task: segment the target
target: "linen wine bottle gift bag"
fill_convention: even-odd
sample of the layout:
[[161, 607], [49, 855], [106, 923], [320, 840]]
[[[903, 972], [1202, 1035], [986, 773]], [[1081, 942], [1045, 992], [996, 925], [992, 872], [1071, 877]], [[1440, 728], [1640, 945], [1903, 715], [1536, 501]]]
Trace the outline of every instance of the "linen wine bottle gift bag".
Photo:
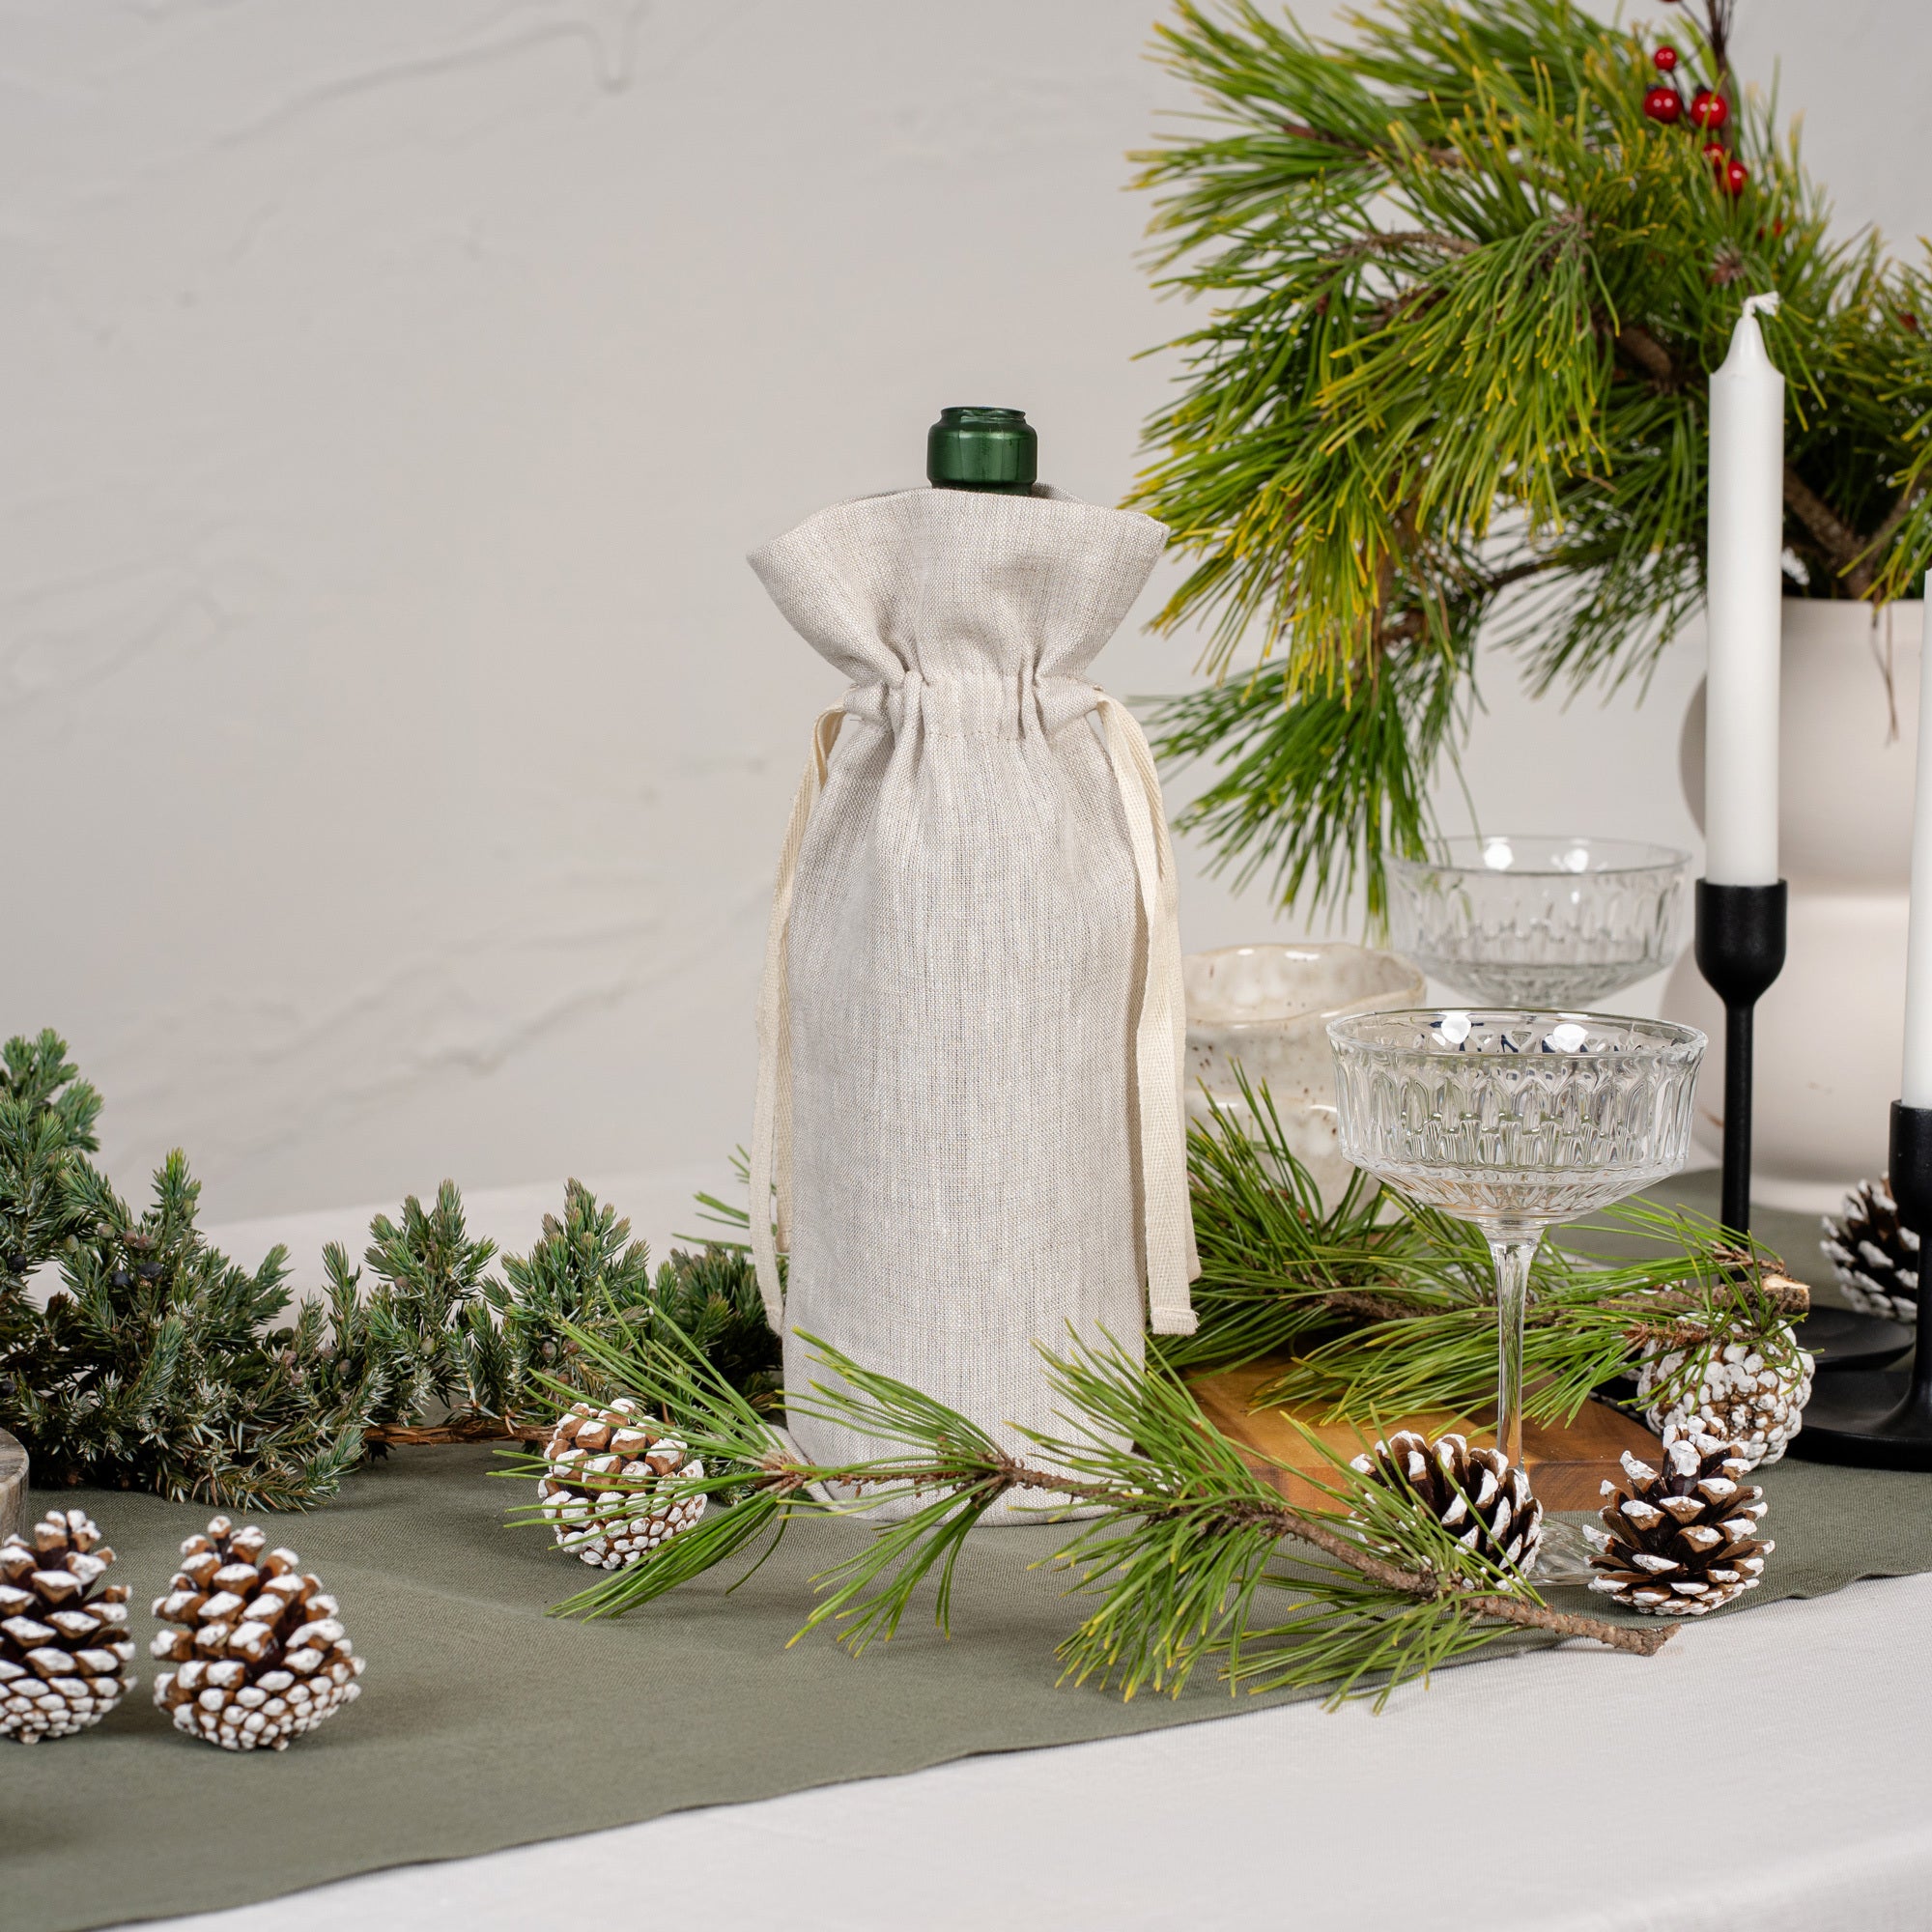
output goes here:
[[[1053, 1401], [1036, 1347], [1108, 1337], [1138, 1359], [1144, 1331], [1189, 1333], [1195, 1263], [1185, 1178], [1181, 1081], [1184, 1025], [1173, 859], [1151, 753], [1132, 717], [1085, 674], [1145, 582], [1168, 534], [1160, 524], [1039, 489], [1026, 496], [934, 488], [864, 498], [821, 511], [750, 559], [785, 617], [852, 682], [840, 706], [819, 718], [780, 862], [759, 1018], [760, 1078], [753, 1135], [752, 1214], [758, 1277], [793, 1389], [829, 1378], [797, 1334], [801, 1329], [959, 1409], [1014, 1450], [1026, 1446], [1010, 1425], [1054, 1429]], [[854, 1462], [896, 1448], [843, 1428], [799, 1418], [792, 1432], [814, 1462]], [[760, 1208], [776, 1189], [777, 1238]], [[781, 1296], [777, 1249], [789, 1252]]]

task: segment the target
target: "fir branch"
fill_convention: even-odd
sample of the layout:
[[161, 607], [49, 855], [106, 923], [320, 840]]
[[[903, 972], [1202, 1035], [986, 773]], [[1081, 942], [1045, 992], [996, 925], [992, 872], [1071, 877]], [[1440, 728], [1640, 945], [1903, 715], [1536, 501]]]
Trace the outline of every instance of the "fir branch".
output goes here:
[[61, 1255], [61, 1286], [13, 1338], [0, 1385], [0, 1421], [28, 1446], [37, 1484], [58, 1487], [84, 1482], [152, 1489], [166, 1496], [242, 1508], [302, 1507], [331, 1493], [361, 1457], [372, 1390], [366, 1379], [339, 1383], [328, 1370], [318, 1309], [283, 1330], [269, 1326], [289, 1305], [285, 1250], [273, 1247], [251, 1273], [209, 1246], [196, 1226], [199, 1187], [177, 1151], [155, 1176], [152, 1206], [136, 1217], [89, 1162], [77, 1160], [66, 1172], [68, 1210], [85, 1229]]
[[566, 1183], [563, 1214], [545, 1216], [540, 1238], [527, 1255], [503, 1258], [501, 1278], [488, 1271], [496, 1247], [467, 1237], [459, 1191], [445, 1180], [432, 1208], [407, 1199], [400, 1223], [378, 1216], [366, 1261], [378, 1279], [366, 1293], [338, 1247], [326, 1253], [332, 1285], [330, 1364], [339, 1377], [367, 1376], [381, 1392], [364, 1437], [375, 1450], [432, 1442], [537, 1439], [548, 1434], [559, 1406], [584, 1396], [607, 1400], [614, 1391], [578, 1337], [668, 1322], [681, 1330], [761, 1408], [778, 1408], [781, 1380], [779, 1341], [766, 1324], [753, 1268], [745, 1254], [724, 1248], [674, 1252], [653, 1274], [647, 1246], [631, 1238], [631, 1224], [574, 1179]]

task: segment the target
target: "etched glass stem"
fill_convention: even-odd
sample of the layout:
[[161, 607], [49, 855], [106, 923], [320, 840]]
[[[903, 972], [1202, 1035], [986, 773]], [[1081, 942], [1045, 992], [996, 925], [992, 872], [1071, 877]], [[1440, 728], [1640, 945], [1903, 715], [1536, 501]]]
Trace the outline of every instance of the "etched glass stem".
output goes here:
[[1530, 1234], [1492, 1232], [1488, 1236], [1495, 1275], [1498, 1331], [1498, 1376], [1496, 1441], [1513, 1466], [1522, 1465], [1522, 1372], [1525, 1320], [1529, 1276], [1541, 1235], [1540, 1228]]

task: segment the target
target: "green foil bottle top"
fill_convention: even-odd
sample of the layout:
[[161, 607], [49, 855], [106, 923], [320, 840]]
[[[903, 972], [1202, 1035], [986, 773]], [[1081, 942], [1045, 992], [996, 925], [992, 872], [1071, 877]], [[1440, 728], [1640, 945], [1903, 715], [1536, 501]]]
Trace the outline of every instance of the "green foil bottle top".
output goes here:
[[944, 408], [927, 438], [927, 479], [935, 487], [1027, 495], [1035, 484], [1037, 469], [1037, 439], [1023, 411], [1004, 408], [964, 406]]

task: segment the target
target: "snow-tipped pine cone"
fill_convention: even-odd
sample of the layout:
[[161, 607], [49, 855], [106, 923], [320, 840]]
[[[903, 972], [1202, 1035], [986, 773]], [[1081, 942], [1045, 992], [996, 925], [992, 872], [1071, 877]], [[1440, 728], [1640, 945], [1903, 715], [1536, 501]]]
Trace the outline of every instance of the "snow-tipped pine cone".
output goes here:
[[135, 1649], [127, 1632], [128, 1588], [119, 1585], [96, 1586], [115, 1556], [84, 1511], [50, 1511], [27, 1536], [10, 1535], [0, 1547], [0, 1734], [27, 1743], [76, 1733], [94, 1724], [115, 1707], [134, 1682], [128, 1669]]
[[256, 1526], [236, 1529], [225, 1516], [181, 1545], [184, 1559], [166, 1596], [154, 1602], [154, 1615], [178, 1627], [156, 1636], [152, 1654], [173, 1665], [157, 1677], [154, 1697], [179, 1729], [229, 1749], [282, 1748], [359, 1695], [363, 1659], [355, 1656], [338, 1615], [339, 1605], [314, 1574], [300, 1574], [298, 1556], [287, 1548], [265, 1551], [268, 1537]]
[[1663, 1437], [1661, 1471], [1625, 1453], [1621, 1459], [1626, 1480], [1622, 1487], [1606, 1480], [1601, 1487], [1607, 1499], [1597, 1525], [1583, 1531], [1596, 1549], [1590, 1587], [1635, 1610], [1662, 1615], [1702, 1615], [1758, 1585], [1764, 1562], [1776, 1544], [1755, 1535], [1766, 1507], [1761, 1487], [1740, 1483], [1748, 1466], [1738, 1446], [1705, 1434], [1672, 1429]]
[[1839, 1286], [1851, 1307], [1862, 1313], [1916, 1324], [1918, 1301], [1918, 1236], [1902, 1224], [1886, 1177], [1877, 1182], [1863, 1181], [1845, 1196], [1838, 1217], [1824, 1216], [1821, 1250], [1832, 1264]]
[[691, 1492], [691, 1484], [704, 1479], [704, 1468], [676, 1435], [650, 1422], [636, 1402], [624, 1397], [602, 1409], [581, 1401], [561, 1417], [543, 1449], [548, 1468], [537, 1489], [543, 1514], [552, 1520], [555, 1542], [593, 1566], [611, 1570], [629, 1564], [698, 1520], [705, 1511], [707, 1495]]
[[1405, 1489], [1419, 1497], [1460, 1544], [1495, 1565], [1527, 1572], [1533, 1563], [1541, 1535], [1542, 1506], [1533, 1496], [1526, 1471], [1512, 1467], [1498, 1447], [1471, 1448], [1462, 1435], [1445, 1435], [1432, 1443], [1415, 1432], [1399, 1432], [1351, 1463], [1352, 1468], [1390, 1489]]
[[1637, 1401], [1646, 1405], [1645, 1419], [1661, 1436], [1672, 1428], [1696, 1431], [1739, 1446], [1747, 1470], [1777, 1462], [1802, 1428], [1803, 1412], [1813, 1389], [1814, 1357], [1799, 1348], [1792, 1326], [1781, 1323], [1768, 1350], [1732, 1342], [1712, 1352], [1698, 1384], [1669, 1406], [1651, 1401], [1656, 1390], [1674, 1376], [1687, 1359], [1687, 1350], [1660, 1350], [1657, 1344], [1648, 1344], [1637, 1369]]

